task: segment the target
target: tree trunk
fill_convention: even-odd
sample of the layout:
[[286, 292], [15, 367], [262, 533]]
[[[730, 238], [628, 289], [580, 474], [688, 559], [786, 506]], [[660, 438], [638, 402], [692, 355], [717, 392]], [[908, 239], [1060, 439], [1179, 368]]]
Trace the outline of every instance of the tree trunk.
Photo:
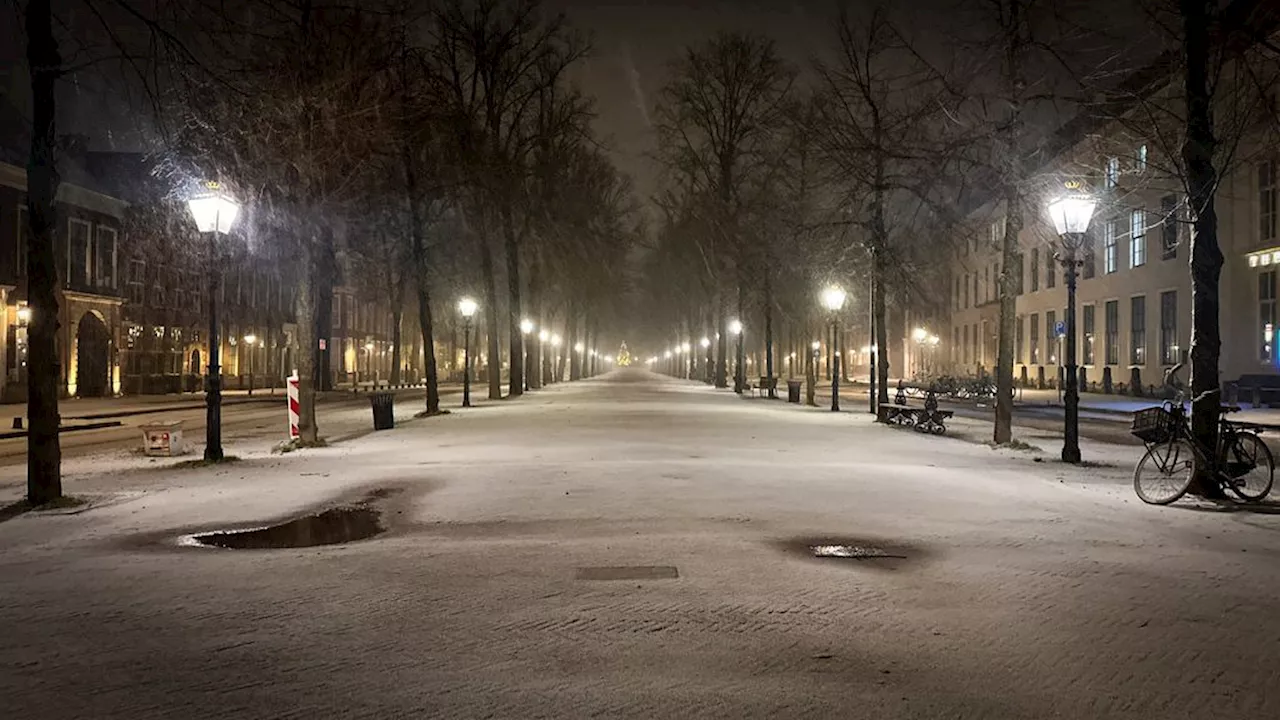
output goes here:
[[52, 14], [49, 0], [30, 0], [26, 9], [27, 56], [31, 77], [33, 108], [32, 136], [28, 169], [28, 219], [31, 231], [27, 257], [28, 296], [32, 311], [29, 333], [28, 394], [27, 411], [29, 424], [28, 437], [27, 501], [32, 505], [45, 504], [62, 496], [58, 404], [60, 367], [56, 342], [59, 312], [56, 291], [57, 278], [54, 245], [57, 226], [55, 200], [60, 180], [56, 164], [56, 128], [55, 85], [61, 70], [61, 58], [52, 27]]
[[316, 324], [316, 338], [326, 338], [326, 350], [320, 350], [318, 341], [313, 344], [313, 353], [317, 356], [314, 371], [314, 388], [318, 391], [332, 390], [332, 377], [328, 360], [332, 351], [332, 306], [333, 292], [336, 270], [336, 258], [334, 248], [330, 246], [317, 249], [316, 264], [316, 298], [315, 302]]
[[[1191, 370], [1190, 379], [1192, 398], [1199, 397], [1192, 404], [1192, 431], [1202, 447], [1217, 448], [1217, 433], [1221, 399], [1217, 394], [1202, 395], [1219, 388], [1220, 331], [1219, 320], [1219, 281], [1224, 260], [1218, 243], [1215, 201], [1216, 170], [1213, 160], [1216, 144], [1212, 113], [1212, 93], [1210, 89], [1211, 24], [1217, 3], [1210, 0], [1180, 0], [1183, 23], [1185, 64], [1186, 130], [1181, 152], [1186, 169], [1192, 212], [1190, 267], [1192, 286]], [[1214, 478], [1205, 473], [1196, 482], [1198, 494], [1208, 497], [1221, 497], [1222, 493]]]
[[725, 293], [721, 288], [717, 293], [717, 317], [715, 322], [716, 332], [715, 342], [717, 351], [715, 377], [715, 388], [727, 388], [727, 326], [725, 316]]
[[302, 269], [298, 279], [297, 321], [299, 350], [298, 354], [299, 428], [299, 439], [302, 445], [313, 445], [318, 443], [319, 439], [315, 405], [315, 379], [318, 342], [315, 334], [316, 322], [315, 254], [321, 241], [317, 234], [309, 228], [305, 228], [299, 247], [299, 264]]
[[522, 311], [521, 306], [520, 262], [518, 238], [514, 226], [510, 204], [505, 203], [502, 216], [505, 239], [508, 292], [508, 326], [509, 380], [508, 391], [510, 398], [523, 394], [523, 337], [520, 327]]
[[527, 366], [522, 369], [528, 379], [528, 384], [531, 389], [542, 388], [541, 355], [542, 349], [538, 334], [543, 328], [542, 295], [540, 264], [535, 259], [531, 264], [529, 276], [529, 293], [530, 307], [534, 310], [537, 321], [533, 330], [528, 337], [523, 339], [526, 349]]
[[875, 326], [877, 365], [877, 403], [882, 404], [889, 404], [889, 395], [887, 383], [890, 369], [890, 358], [888, 347], [884, 282], [885, 263], [882, 252], [874, 252], [873, 271], [876, 277], [873, 294], [873, 310]]
[[[766, 378], [775, 378], [774, 367], [774, 344], [772, 307], [773, 299], [770, 267], [766, 266], [764, 270], [764, 280], [763, 284], [764, 298], [765, 351]], [[776, 386], [769, 386], [768, 395], [771, 399], [777, 397]]]
[[581, 355], [576, 348], [579, 342], [578, 332], [580, 323], [577, 313], [578, 303], [574, 302], [570, 306], [567, 321], [567, 339], [566, 346], [569, 350], [569, 364], [570, 380], [575, 381], [581, 379], [582, 373]]
[[500, 350], [498, 336], [496, 330], [499, 326], [499, 320], [497, 304], [497, 278], [491, 246], [487, 231], [482, 230], [480, 237], [482, 271], [485, 276], [485, 292], [486, 300], [485, 314], [488, 354], [487, 370], [488, 376], [488, 397], [492, 400], [502, 400], [500, 369]]
[[1005, 201], [1006, 207], [1006, 225], [1002, 245], [1000, 284], [1000, 297], [996, 384], [997, 399], [995, 409], [994, 442], [1002, 445], [1011, 441], [1013, 390], [1014, 341], [1016, 330], [1016, 307], [1017, 285], [1021, 278], [1015, 279], [1012, 272], [1017, 270], [1016, 264], [1018, 236], [1023, 225], [1021, 184], [1006, 183]]
[[[440, 413], [440, 402], [437, 367], [434, 351], [434, 332], [430, 296], [429, 268], [423, 231], [424, 223], [420, 206], [416, 172], [409, 144], [405, 142], [401, 147], [401, 157], [405, 174], [407, 208], [409, 215], [411, 248], [423, 357], [423, 368], [426, 387], [425, 411], [429, 416]], [[397, 313], [397, 326], [395, 330], [398, 348], [400, 331], [398, 318], [404, 304], [400, 301]], [[398, 294], [403, 292], [404, 282], [402, 273]]]
[[393, 325], [392, 330], [392, 353], [390, 375], [390, 383], [394, 386], [402, 383], [402, 351], [401, 353], [403, 309], [398, 304], [392, 314]]

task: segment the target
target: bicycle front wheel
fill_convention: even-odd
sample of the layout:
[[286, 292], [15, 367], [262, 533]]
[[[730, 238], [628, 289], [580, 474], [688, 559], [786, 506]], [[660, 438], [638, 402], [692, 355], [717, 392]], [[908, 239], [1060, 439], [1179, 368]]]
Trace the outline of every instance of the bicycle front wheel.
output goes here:
[[1224, 475], [1223, 482], [1231, 491], [1245, 501], [1260, 501], [1270, 493], [1274, 480], [1274, 467], [1272, 455], [1261, 439], [1251, 432], [1240, 432], [1235, 434], [1227, 451], [1223, 468]]
[[1164, 505], [1172, 503], [1184, 495], [1190, 486], [1195, 474], [1196, 454], [1193, 447], [1187, 440], [1180, 438], [1172, 442], [1166, 442], [1151, 446], [1134, 469], [1134, 489], [1139, 498], [1148, 504]]

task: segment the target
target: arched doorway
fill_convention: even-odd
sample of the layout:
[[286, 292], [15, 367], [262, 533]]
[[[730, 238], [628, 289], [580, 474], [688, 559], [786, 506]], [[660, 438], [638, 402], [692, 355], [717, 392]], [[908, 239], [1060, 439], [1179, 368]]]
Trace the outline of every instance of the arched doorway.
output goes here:
[[199, 349], [194, 349], [190, 356], [190, 374], [195, 375], [199, 375], [204, 374], [205, 370], [201, 364], [201, 354]]
[[110, 334], [102, 319], [92, 312], [86, 312], [77, 325], [76, 364], [76, 395], [82, 397], [101, 397], [107, 395], [110, 387], [109, 370]]

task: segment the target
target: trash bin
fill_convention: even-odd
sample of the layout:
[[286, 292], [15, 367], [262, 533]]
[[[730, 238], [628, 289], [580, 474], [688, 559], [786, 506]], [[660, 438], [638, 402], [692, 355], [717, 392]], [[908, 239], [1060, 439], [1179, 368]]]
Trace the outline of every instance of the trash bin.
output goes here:
[[142, 425], [141, 429], [143, 433], [144, 451], [147, 456], [174, 456], [183, 454], [185, 450], [183, 439], [183, 421], [169, 421], [167, 422], [155, 422]]
[[788, 403], [800, 403], [802, 380], [790, 379], [787, 381], [788, 393]]
[[384, 430], [394, 428], [394, 394], [386, 392], [371, 393], [370, 398], [373, 417], [374, 430]]

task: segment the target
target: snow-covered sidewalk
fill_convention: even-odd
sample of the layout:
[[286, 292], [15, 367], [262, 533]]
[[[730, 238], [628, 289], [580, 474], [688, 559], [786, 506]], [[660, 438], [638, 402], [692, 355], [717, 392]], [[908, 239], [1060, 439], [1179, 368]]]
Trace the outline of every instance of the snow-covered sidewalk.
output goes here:
[[[1086, 443], [1087, 467], [1065, 467], [1046, 452], [991, 450], [981, 421], [957, 419], [952, 436], [939, 438], [875, 425], [869, 416], [735, 397], [733, 393], [629, 370], [360, 437], [329, 448], [280, 456], [248, 449], [234, 466], [185, 470], [129, 459], [72, 473], [67, 488], [105, 502], [77, 516], [21, 516], [0, 524], [0, 699], [14, 717], [482, 717], [1255, 718], [1280, 716], [1273, 651], [1280, 629], [1269, 601], [1279, 590], [1277, 516], [1186, 503], [1163, 509], [1141, 505], [1128, 486], [1135, 450]], [[192, 530], [261, 524], [377, 489], [399, 490], [381, 504], [390, 532], [349, 545], [290, 550], [238, 551], [177, 547], [175, 538]], [[820, 561], [807, 555], [812, 544], [855, 545], [901, 558]]]

